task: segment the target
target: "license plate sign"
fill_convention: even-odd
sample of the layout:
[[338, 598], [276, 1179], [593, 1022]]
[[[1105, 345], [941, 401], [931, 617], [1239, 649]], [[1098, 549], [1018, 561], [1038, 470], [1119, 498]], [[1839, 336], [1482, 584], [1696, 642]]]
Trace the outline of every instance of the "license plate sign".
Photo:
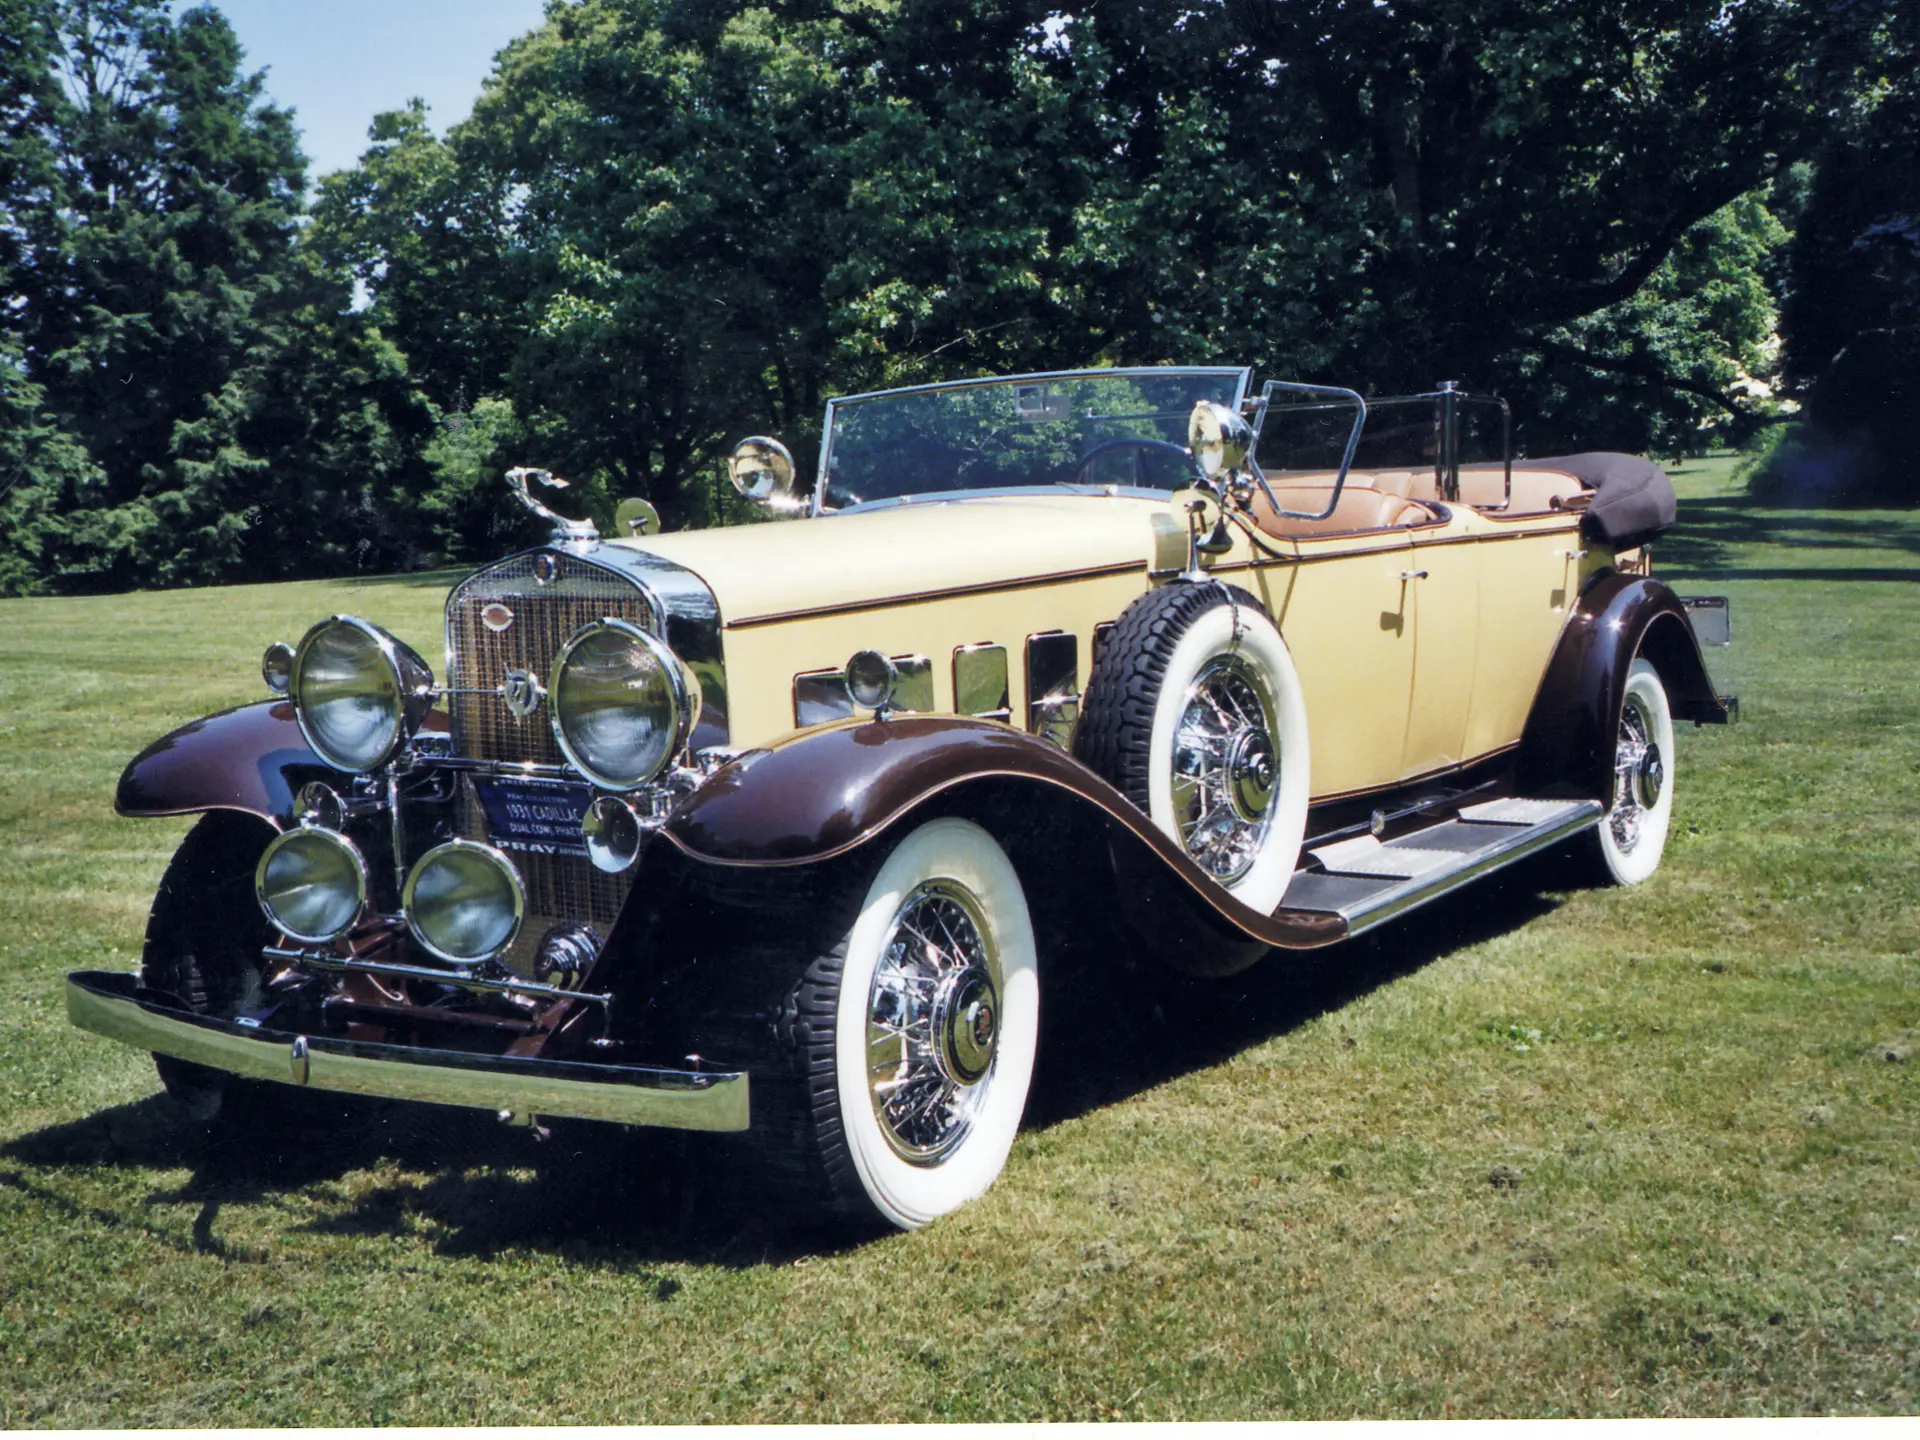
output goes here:
[[580, 823], [593, 797], [593, 788], [587, 784], [542, 782], [496, 777], [476, 777], [474, 784], [486, 815], [492, 843], [501, 850], [526, 854], [578, 856], [584, 858], [587, 854]]

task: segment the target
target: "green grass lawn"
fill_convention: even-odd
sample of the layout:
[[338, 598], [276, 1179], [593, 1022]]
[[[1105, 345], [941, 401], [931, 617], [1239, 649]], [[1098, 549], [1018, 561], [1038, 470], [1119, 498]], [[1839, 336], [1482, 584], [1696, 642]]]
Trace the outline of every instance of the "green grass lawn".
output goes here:
[[65, 1024], [60, 976], [71, 967], [132, 967], [151, 890], [186, 821], [116, 821], [110, 795], [125, 759], [173, 724], [257, 696], [259, 650], [336, 610], [380, 620], [435, 658], [445, 576], [0, 604], [0, 1426], [1261, 1418], [1912, 1412], [1920, 1383], [1920, 515], [1750, 510], [1724, 461], [1682, 468], [1683, 520], [1656, 563], [1678, 588], [1731, 594], [1737, 642], [1709, 659], [1744, 705], [1741, 726], [1680, 736], [1675, 828], [1663, 871], [1637, 891], [1570, 890], [1550, 856], [1308, 965], [1277, 959], [1223, 986], [1107, 997], [1047, 1071], [1051, 1082], [994, 1191], [929, 1231], [859, 1243], [779, 1229], [713, 1178], [706, 1142], [561, 1126], [548, 1144], [468, 1115], [380, 1106], [317, 1127], [301, 1159], [204, 1151], [161, 1099], [149, 1060]]

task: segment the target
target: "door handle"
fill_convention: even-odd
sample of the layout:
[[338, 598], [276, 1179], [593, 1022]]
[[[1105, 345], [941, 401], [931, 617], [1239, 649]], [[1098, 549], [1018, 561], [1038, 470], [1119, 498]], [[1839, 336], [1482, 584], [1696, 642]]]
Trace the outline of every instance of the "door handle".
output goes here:
[[1429, 571], [1425, 569], [1403, 570], [1400, 575], [1402, 582], [1418, 579], [1428, 578]]

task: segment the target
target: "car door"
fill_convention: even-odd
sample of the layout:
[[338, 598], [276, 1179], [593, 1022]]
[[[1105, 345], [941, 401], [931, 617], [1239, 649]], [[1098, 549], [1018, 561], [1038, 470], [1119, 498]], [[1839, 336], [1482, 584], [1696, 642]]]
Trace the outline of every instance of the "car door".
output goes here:
[[1412, 554], [1405, 531], [1383, 531], [1361, 535], [1300, 541], [1298, 561], [1261, 567], [1255, 574], [1263, 597], [1282, 631], [1300, 678], [1308, 710], [1313, 798], [1318, 800], [1389, 786], [1400, 778], [1413, 678], [1414, 612], [1404, 573]]
[[1583, 558], [1575, 522], [1534, 522], [1514, 520], [1489, 522], [1503, 530], [1472, 548], [1479, 556], [1480, 607], [1473, 697], [1465, 744], [1469, 758], [1499, 750], [1518, 742], [1546, 667], [1577, 597]]
[[1411, 698], [1401, 764], [1401, 778], [1411, 778], [1447, 768], [1466, 759], [1466, 737], [1475, 684], [1480, 631], [1479, 567], [1482, 550], [1495, 548], [1449, 533], [1457, 527], [1448, 525], [1431, 534], [1414, 533], [1407, 571], [1407, 595], [1412, 614], [1413, 644]]

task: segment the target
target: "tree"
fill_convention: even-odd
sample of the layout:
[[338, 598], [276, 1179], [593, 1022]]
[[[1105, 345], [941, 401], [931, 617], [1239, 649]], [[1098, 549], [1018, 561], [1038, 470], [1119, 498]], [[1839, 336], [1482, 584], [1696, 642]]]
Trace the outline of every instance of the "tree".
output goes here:
[[1801, 498], [1912, 499], [1911, 459], [1920, 448], [1920, 232], [1920, 20], [1909, 7], [1895, 12], [1880, 41], [1877, 97], [1823, 153], [1791, 254], [1788, 297], [1782, 319], [1786, 370], [1806, 399], [1804, 424], [1777, 450], [1759, 480], [1762, 490]]
[[1636, 294], [1694, 227], [1817, 145], [1858, 71], [1875, 18], [1875, 7], [1766, 0], [1729, 6], [1714, 0], [1627, 0], [1607, 6], [1540, 6], [1525, 0], [1405, 0], [1355, 5], [1339, 0], [1227, 0], [1232, 21], [1284, 87], [1310, 109], [1368, 207], [1374, 238], [1358, 259], [1360, 289], [1395, 321], [1366, 343], [1391, 349], [1371, 362], [1417, 380], [1416, 365], [1476, 378], [1500, 371], [1504, 357]]
[[[1535, 454], [1590, 443], [1587, 438], [1604, 433], [1617, 448], [1664, 454], [1683, 454], [1710, 439], [1741, 446], [1778, 410], [1771, 396], [1777, 376], [1777, 311], [1771, 274], [1788, 241], [1788, 231], [1769, 206], [1764, 191], [1747, 194], [1693, 226], [1633, 296], [1548, 333], [1528, 348], [1541, 358], [1527, 388], [1533, 407], [1526, 424]], [[1596, 373], [1611, 381], [1603, 388], [1591, 382]]]
[[35, 419], [32, 465], [2, 545], [6, 588], [92, 589], [318, 573], [406, 559], [411, 464], [431, 421], [405, 374], [404, 362], [369, 321], [351, 314], [351, 285], [300, 255], [297, 234], [305, 171], [290, 113], [263, 103], [261, 76], [243, 73], [241, 50], [224, 18], [204, 7], [171, 19], [160, 0], [4, 0], [11, 8], [5, 49], [4, 249], [9, 382]]
[[[1171, 5], [1099, 5], [1071, 15], [1042, 0], [902, 0], [882, 11], [846, 0], [782, 0], [783, 14], [840, 27], [833, 54], [859, 125], [849, 144], [856, 174], [885, 178], [851, 193], [862, 222], [843, 266], [842, 327], [911, 369], [962, 357], [978, 366], [1245, 357], [1264, 369], [1383, 390], [1425, 389], [1442, 376], [1509, 393], [1540, 444], [1565, 443], [1563, 420], [1588, 426], [1583, 443], [1648, 443], [1710, 421], [1743, 424], [1736, 385], [1772, 308], [1756, 285], [1780, 236], [1740, 199], [1818, 143], [1856, 78], [1880, 9], [1872, 4], [1639, 0], [1607, 7], [1543, 7], [1520, 0], [1187, 0]], [[1739, 273], [1714, 295], [1706, 270], [1723, 262]]]

